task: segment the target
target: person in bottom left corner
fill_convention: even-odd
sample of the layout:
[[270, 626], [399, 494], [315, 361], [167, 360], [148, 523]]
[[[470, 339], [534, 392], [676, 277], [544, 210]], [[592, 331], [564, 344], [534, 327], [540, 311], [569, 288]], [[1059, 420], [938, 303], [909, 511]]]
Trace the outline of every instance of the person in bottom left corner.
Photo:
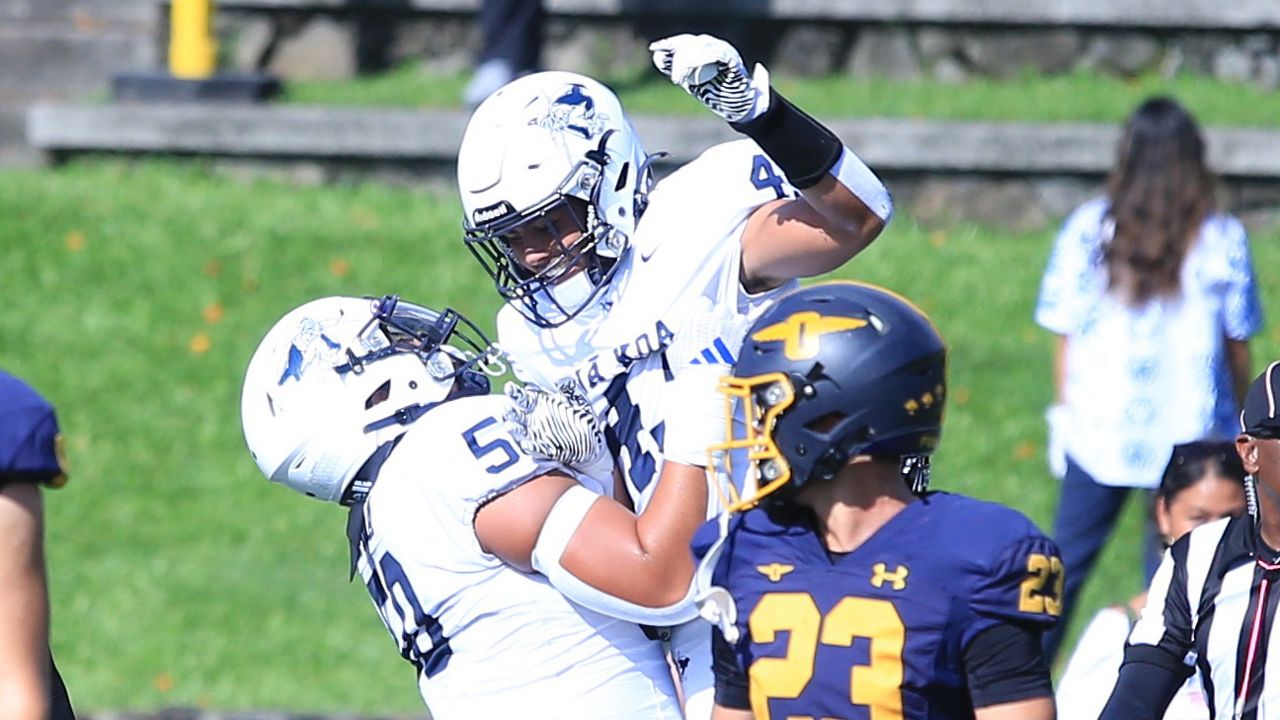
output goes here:
[[[675, 720], [682, 715], [663, 648], [640, 627], [685, 623], [698, 615], [689, 590], [695, 564], [689, 544], [706, 513], [706, 477], [660, 477], [652, 502], [637, 516], [615, 500], [597, 465], [613, 466], [603, 434], [590, 411], [555, 393], [523, 389], [516, 400], [490, 393], [489, 343], [477, 328], [452, 310], [439, 312], [388, 296], [378, 300], [334, 296], [311, 301], [285, 315], [269, 330], [248, 364], [242, 397], [242, 420], [246, 444], [265, 477], [314, 498], [348, 506], [353, 574], [357, 567], [384, 624], [417, 672], [419, 688], [435, 720], [518, 717], [534, 720]], [[671, 419], [669, 431], [698, 438], [702, 448], [721, 435], [723, 429], [694, 412], [689, 419]], [[704, 409], [722, 405], [712, 378], [680, 391], [704, 398]], [[561, 449], [580, 448], [576, 467]], [[535, 456], [524, 447], [547, 448]]]
[[65, 484], [66, 477], [60, 451], [61, 436], [53, 407], [26, 383], [0, 369], [0, 607], [4, 610], [0, 618], [0, 673], [0, 716], [8, 720], [75, 720], [64, 683], [54, 665], [49, 648], [49, 613], [43, 543], [43, 502], [40, 485], [55, 488]]

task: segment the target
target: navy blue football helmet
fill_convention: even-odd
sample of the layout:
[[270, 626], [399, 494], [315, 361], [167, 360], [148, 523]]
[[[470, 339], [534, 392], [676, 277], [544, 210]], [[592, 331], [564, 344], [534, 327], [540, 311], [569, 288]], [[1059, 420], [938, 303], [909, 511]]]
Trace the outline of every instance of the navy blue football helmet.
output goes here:
[[[799, 289], [782, 297], [753, 323], [731, 375], [721, 380], [721, 392], [735, 400], [741, 411], [725, 443], [711, 448], [711, 461], [725, 489], [727, 509], [737, 511], [751, 507], [770, 494], [781, 497], [811, 481], [834, 477], [853, 457], [862, 455], [910, 459], [917, 472], [938, 445], [944, 415], [946, 348], [936, 328], [924, 313], [900, 296], [882, 288], [854, 282], [831, 282]], [[731, 458], [746, 451], [745, 478], [734, 478]]]

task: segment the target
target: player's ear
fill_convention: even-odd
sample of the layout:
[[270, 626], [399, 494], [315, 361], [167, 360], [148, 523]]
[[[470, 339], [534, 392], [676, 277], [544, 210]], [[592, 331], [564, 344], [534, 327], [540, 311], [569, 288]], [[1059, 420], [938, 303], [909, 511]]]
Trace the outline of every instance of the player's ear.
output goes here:
[[1242, 433], [1237, 436], [1235, 441], [1236, 449], [1241, 459], [1244, 468], [1247, 474], [1254, 475], [1259, 471], [1258, 448], [1257, 440], [1250, 436]]

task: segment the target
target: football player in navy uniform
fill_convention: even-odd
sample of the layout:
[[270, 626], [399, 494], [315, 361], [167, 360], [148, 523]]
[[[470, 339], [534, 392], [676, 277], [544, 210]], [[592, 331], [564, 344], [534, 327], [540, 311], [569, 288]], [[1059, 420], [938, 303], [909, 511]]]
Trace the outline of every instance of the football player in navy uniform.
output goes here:
[[53, 664], [48, 647], [48, 604], [43, 547], [43, 506], [40, 486], [59, 488], [67, 481], [59, 449], [61, 439], [54, 409], [43, 397], [19, 379], [0, 370], [0, 612], [0, 717], [16, 720], [75, 720], [64, 684]]
[[904, 299], [876, 286], [829, 282], [786, 294], [751, 326], [742, 353], [720, 388], [741, 414], [723, 444], [712, 446], [713, 468], [725, 486], [729, 511], [720, 521], [720, 536], [702, 566], [711, 583], [701, 591], [703, 615], [720, 626], [714, 633], [716, 718], [961, 718], [1038, 720], [1054, 718], [1051, 681], [1041, 649], [1041, 634], [1057, 621], [1063, 573], [1057, 548], [1028, 518], [1003, 506], [928, 489], [928, 457], [939, 443], [946, 392], [944, 342], [927, 316]]

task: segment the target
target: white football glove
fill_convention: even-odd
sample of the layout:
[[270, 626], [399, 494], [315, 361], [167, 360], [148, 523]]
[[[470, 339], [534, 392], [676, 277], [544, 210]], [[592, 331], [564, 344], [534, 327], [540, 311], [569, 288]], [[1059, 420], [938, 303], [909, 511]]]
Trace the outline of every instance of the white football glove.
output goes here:
[[692, 466], [705, 467], [708, 462], [708, 446], [725, 441], [727, 399], [718, 390], [720, 378], [727, 374], [728, 369], [725, 365], [700, 364], [689, 366], [679, 371], [663, 390], [662, 413], [666, 427], [663, 444], [664, 458]]
[[599, 423], [589, 407], [579, 398], [559, 392], [547, 391], [534, 385], [519, 386], [513, 383], [506, 383], [504, 392], [511, 402], [504, 415], [505, 425], [522, 450], [531, 455], [556, 461], [596, 479], [611, 477], [614, 464]]
[[655, 66], [675, 84], [680, 86], [725, 120], [732, 123], [748, 121], [766, 112], [769, 102], [769, 75], [763, 65], [756, 64], [753, 76], [749, 76], [739, 52], [724, 40], [708, 35], [681, 34], [652, 42], [649, 47]]

